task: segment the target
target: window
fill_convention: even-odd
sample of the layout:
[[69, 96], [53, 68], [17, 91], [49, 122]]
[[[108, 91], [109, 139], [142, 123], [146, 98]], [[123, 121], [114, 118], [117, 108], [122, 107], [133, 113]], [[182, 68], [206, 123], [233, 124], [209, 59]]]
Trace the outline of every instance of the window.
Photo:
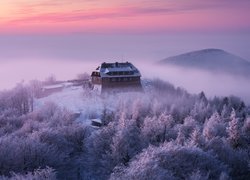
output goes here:
[[111, 78], [111, 81], [114, 82], [116, 81], [116, 78]]

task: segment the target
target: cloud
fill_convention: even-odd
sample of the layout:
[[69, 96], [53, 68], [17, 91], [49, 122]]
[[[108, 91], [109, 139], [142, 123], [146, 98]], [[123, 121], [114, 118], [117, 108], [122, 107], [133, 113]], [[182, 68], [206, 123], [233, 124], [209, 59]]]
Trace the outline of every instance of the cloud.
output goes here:
[[[194, 0], [186, 1], [182, 0], [178, 1], [166, 0], [157, 0], [151, 1], [147, 0], [143, 0], [136, 2], [128, 0], [126, 3], [120, 0], [116, 1], [121, 3], [119, 4], [111, 1], [106, 5], [102, 7], [94, 7], [89, 5], [88, 3], [104, 3], [100, 0], [89, 1], [91, 0], [59, 0], [51, 1], [45, 0], [47, 1], [41, 1], [23, 4], [18, 5], [21, 7], [17, 14], [19, 13], [25, 15], [25, 17], [12, 19], [12, 22], [18, 23], [47, 22], [61, 22], [78, 21], [100, 19], [109, 19], [116, 18], [137, 16], [154, 15], [162, 15], [180, 13], [198, 10], [224, 8], [241, 6], [246, 4], [246, 3], [250, 4], [249, 1], [245, 0], [236, 3], [236, 1], [232, 0], [223, 0], [219, 1], [215, 0], [208, 1], [202, 0]], [[62, 6], [66, 7], [69, 6], [68, 10], [63, 10], [59, 8]], [[47, 12], [48, 7], [56, 10]], [[36, 13], [34, 13], [36, 9], [41, 10]], [[89, 6], [88, 8], [87, 3]]]
[[[61, 12], [47, 13], [43, 13], [36, 15], [20, 18], [15, 19], [11, 21], [16, 23], [20, 22], [24, 23], [41, 22], [59, 22], [80, 21], [86, 20], [103, 19], [109, 19], [125, 17], [130, 17], [146, 15], [158, 15], [171, 14], [179, 12], [183, 12], [192, 10], [192, 7], [186, 6], [188, 7], [173, 8], [169, 7], [125, 7], [109, 8], [105, 8], [95, 9], [87, 11], [81, 10], [77, 10], [70, 12]], [[22, 11], [26, 13], [26, 10]]]
[[60, 22], [79, 21], [87, 20], [102, 19], [108, 19], [124, 17], [128, 17], [141, 15], [152, 14], [157, 14], [168, 13], [172, 11], [171, 9], [163, 8], [140, 8], [135, 7], [131, 8], [109, 8], [90, 11], [82, 11], [78, 10], [71, 12], [68, 13], [64, 12], [46, 13], [15, 19], [10, 22], [21, 23], [44, 22]]
[[23, 1], [23, 3], [16, 4], [17, 9], [10, 17], [6, 17], [0, 24], [0, 32], [4, 32], [8, 33], [13, 31], [17, 28], [26, 32], [34, 32], [55, 31], [57, 26], [59, 28], [65, 27], [64, 31], [82, 31], [86, 32], [91, 31], [99, 31], [101, 27], [114, 31], [118, 31], [122, 30], [129, 31], [145, 30], [157, 32], [182, 30], [193, 31], [198, 31], [202, 30], [207, 31], [215, 30], [217, 31], [230, 29], [232, 31], [244, 31], [248, 32], [250, 25], [247, 20], [249, 13], [246, 4], [250, 5], [250, 1], [243, 0], [238, 3], [232, 0], [211, 1], [199, 0], [177, 0], [137, 0], [136, 2], [131, 0], [111, 0], [105, 3], [104, 0], [57, 0], [53, 1], [45, 0], [38, 0], [36, 1]]

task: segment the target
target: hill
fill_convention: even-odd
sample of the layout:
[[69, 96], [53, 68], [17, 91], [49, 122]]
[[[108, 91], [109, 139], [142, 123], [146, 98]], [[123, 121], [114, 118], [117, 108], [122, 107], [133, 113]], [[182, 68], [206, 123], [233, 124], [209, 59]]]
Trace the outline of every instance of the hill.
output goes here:
[[[0, 180], [27, 179], [71, 179], [101, 179], [106, 180], [129, 179], [186, 179], [224, 179], [249, 179], [250, 175], [249, 166], [250, 159], [249, 155], [250, 129], [250, 112], [247, 106], [238, 97], [216, 97], [212, 99], [207, 98], [204, 93], [196, 94], [191, 94], [164, 81], [155, 79], [144, 82], [144, 87], [149, 88], [143, 93], [139, 92], [111, 93], [104, 96], [99, 96], [81, 87], [65, 86], [60, 90], [38, 99], [34, 99], [34, 108], [30, 105], [32, 99], [26, 95], [30, 92], [30, 88], [20, 85], [9, 91], [0, 92]], [[102, 124], [99, 128], [94, 128], [87, 123], [91, 118], [101, 120]], [[46, 88], [58, 88], [59, 84], [52, 86]], [[75, 113], [80, 114], [76, 120]]]
[[159, 60], [159, 64], [180, 66], [180, 67], [197, 69], [202, 70], [221, 73], [227, 73], [231, 74], [236, 75], [250, 76], [250, 62], [242, 58], [225, 51], [220, 49], [202, 49], [204, 50], [199, 50], [186, 53], [175, 56], [169, 57], [160, 61]]

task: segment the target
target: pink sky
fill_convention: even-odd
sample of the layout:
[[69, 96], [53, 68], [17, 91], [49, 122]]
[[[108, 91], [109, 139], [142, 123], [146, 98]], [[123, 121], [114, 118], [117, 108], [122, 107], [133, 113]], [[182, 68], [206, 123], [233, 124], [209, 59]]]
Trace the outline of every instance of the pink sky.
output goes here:
[[250, 28], [249, 14], [250, 0], [170, 0], [88, 0], [5, 0], [0, 2], [0, 33], [5, 34], [11, 34], [56, 33], [134, 33], [161, 32], [249, 32]]

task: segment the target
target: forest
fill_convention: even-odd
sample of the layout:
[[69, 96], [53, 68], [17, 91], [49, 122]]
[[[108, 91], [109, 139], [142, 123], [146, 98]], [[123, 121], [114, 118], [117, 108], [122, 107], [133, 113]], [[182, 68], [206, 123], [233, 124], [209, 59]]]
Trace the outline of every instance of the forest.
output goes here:
[[0, 180], [19, 180], [26, 179], [38, 180], [42, 179], [103, 180], [129, 179], [134, 180], [160, 180], [164, 179], [175, 180], [183, 179], [196, 180], [217, 179], [221, 180], [234, 179], [241, 180], [250, 178], [250, 107], [239, 98], [234, 96], [207, 98], [204, 92], [197, 94], [191, 94], [182, 88], [178, 88], [167, 82], [157, 79], [145, 81], [143, 93], [135, 92], [130, 92], [100, 96], [89, 93], [82, 96], [83, 101], [87, 98], [98, 98], [103, 106], [102, 112], [98, 112], [87, 110], [89, 118], [96, 117], [98, 113], [104, 125], [99, 128], [93, 127], [76, 119], [72, 112], [51, 102], [37, 109], [32, 106], [39, 90], [39, 82], [34, 81], [28, 85], [19, 84], [13, 89], [0, 92]]

